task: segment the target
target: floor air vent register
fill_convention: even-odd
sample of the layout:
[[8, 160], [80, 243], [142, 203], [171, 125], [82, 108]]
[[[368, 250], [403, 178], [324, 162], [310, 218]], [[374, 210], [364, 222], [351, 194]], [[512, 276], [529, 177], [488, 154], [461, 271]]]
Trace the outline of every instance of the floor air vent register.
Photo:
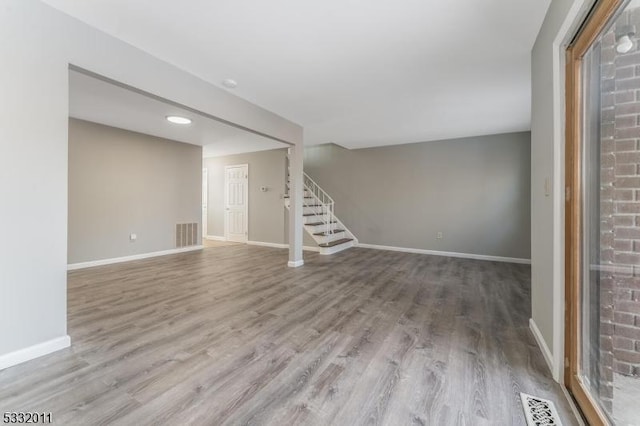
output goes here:
[[552, 401], [536, 397], [525, 393], [520, 394], [528, 426], [562, 426], [561, 422], [554, 404]]

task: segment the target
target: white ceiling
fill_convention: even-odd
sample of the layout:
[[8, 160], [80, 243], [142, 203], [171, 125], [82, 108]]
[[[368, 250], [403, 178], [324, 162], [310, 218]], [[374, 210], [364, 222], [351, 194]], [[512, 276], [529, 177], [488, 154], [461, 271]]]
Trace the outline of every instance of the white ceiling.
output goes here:
[[162, 0], [44, 0], [50, 4], [106, 32], [219, 86], [224, 78], [234, 78], [239, 84], [234, 93], [304, 126], [306, 144], [333, 142], [352, 148], [526, 130], [530, 129], [530, 51], [551, 0], [343, 0], [304, 1], [298, 0], [192, 0], [179, 2]]
[[[203, 157], [209, 157], [227, 155], [246, 152], [252, 152], [287, 147], [287, 145], [219, 122], [212, 119], [127, 89], [72, 70], [69, 75], [70, 87], [69, 113], [71, 117], [178, 141], [203, 146]], [[186, 126], [171, 124], [165, 118], [170, 115], [176, 115], [192, 118], [192, 123]]]

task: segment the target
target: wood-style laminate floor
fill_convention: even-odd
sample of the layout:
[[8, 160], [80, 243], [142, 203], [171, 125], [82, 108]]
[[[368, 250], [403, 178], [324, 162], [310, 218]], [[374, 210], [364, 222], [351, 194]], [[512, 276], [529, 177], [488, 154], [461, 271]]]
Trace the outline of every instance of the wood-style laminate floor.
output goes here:
[[314, 425], [525, 425], [518, 392], [522, 391], [554, 400], [567, 426], [575, 423], [558, 385], [553, 382], [527, 325], [530, 314], [530, 270], [529, 266], [354, 248], [329, 257], [307, 252], [304, 268], [286, 268], [287, 250], [238, 245], [70, 272], [68, 288], [69, 333], [72, 339], [72, 348], [0, 372], [0, 411], [51, 411], [56, 425], [219, 425], [223, 424]]
[[218, 247], [224, 247], [242, 244], [242, 243], [233, 242], [229, 241], [225, 241], [211, 240], [203, 239], [203, 245], [205, 248]]

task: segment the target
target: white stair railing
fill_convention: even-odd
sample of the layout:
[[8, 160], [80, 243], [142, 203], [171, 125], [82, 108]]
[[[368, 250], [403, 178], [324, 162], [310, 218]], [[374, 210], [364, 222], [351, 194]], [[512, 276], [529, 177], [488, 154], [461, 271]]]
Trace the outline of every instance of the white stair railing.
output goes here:
[[[334, 229], [333, 222], [335, 222], [334, 206], [335, 204], [333, 199], [312, 179], [305, 173], [303, 173], [303, 181], [304, 189], [311, 197], [311, 202], [309, 202], [309, 198], [303, 197], [303, 206], [313, 208], [313, 211], [318, 220], [324, 224], [325, 232], [330, 235], [334, 233]], [[287, 181], [286, 195], [290, 196], [290, 182], [291, 178], [290, 173], [290, 161], [289, 156], [290, 152], [288, 152], [286, 159]], [[320, 211], [316, 211], [319, 205]]]
[[[311, 195], [311, 204], [306, 200], [310, 200], [307, 198], [303, 198], [303, 205], [309, 207], [313, 206], [313, 212], [325, 226], [325, 232], [328, 234], [334, 234], [334, 228], [333, 223], [335, 218], [334, 211], [334, 200], [312, 179], [305, 173], [303, 173], [303, 182], [305, 190]], [[319, 204], [320, 210], [318, 213], [317, 207]]]

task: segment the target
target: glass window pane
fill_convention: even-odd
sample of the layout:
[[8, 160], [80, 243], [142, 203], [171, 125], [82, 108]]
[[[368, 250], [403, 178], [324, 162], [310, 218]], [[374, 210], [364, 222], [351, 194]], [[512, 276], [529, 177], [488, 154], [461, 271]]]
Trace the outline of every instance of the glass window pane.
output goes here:
[[640, 56], [637, 33], [640, 29], [640, 1], [630, 1], [616, 16], [584, 58], [582, 71], [583, 113], [582, 185], [582, 216], [583, 224], [582, 245], [583, 276], [582, 295], [582, 337], [581, 378], [603, 409], [617, 425], [640, 425]]

